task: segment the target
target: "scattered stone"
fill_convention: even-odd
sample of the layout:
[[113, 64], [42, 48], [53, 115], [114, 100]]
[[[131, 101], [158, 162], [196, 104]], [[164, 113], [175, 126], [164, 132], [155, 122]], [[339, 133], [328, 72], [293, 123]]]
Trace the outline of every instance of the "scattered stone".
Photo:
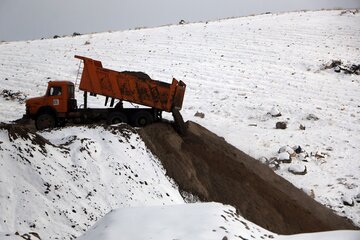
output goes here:
[[291, 165], [288, 169], [289, 172], [294, 174], [295, 175], [305, 175], [307, 173], [307, 169], [306, 166], [298, 164], [293, 164], [295, 165]]
[[344, 70], [346, 74], [353, 74], [360, 75], [360, 64], [357, 65], [353, 64], [354, 65], [351, 65], [349, 69], [341, 69]]
[[299, 129], [301, 130], [305, 130], [306, 128], [304, 125], [300, 124]]
[[259, 161], [264, 164], [268, 164], [269, 160], [265, 157], [261, 157], [260, 156]]
[[354, 200], [358, 203], [360, 203], [360, 193], [358, 194], [354, 197]]
[[332, 60], [332, 61], [326, 64], [322, 67], [323, 70], [330, 69], [334, 69], [334, 71], [338, 73], [342, 72], [346, 74], [353, 74], [360, 75], [360, 64], [352, 64], [344, 65], [341, 60]]
[[294, 157], [296, 155], [294, 149], [288, 146], [285, 146], [281, 147], [278, 151], [278, 153], [286, 152], [290, 154], [290, 156]]
[[273, 171], [274, 169], [274, 171], [279, 169], [280, 167], [280, 165], [276, 157], [272, 157], [274, 158], [270, 158], [270, 160], [266, 163]]
[[27, 97], [25, 94], [19, 91], [15, 91], [17, 92], [10, 90], [4, 89], [0, 92], [0, 96], [4, 98], [5, 100], [12, 101], [18, 101], [20, 103], [24, 103]]
[[56, 39], [61, 37], [58, 35], [54, 35], [53, 38]]
[[310, 156], [305, 152], [301, 152], [303, 153], [299, 153], [298, 156], [298, 160], [305, 162], [308, 162], [308, 159], [306, 159]]
[[302, 189], [307, 195], [314, 199], [315, 198], [315, 194], [313, 189], [309, 189], [305, 188], [306, 189]]
[[315, 115], [313, 114], [309, 114], [306, 118], [308, 120], [312, 120], [316, 121], [320, 119]]
[[277, 158], [278, 161], [284, 163], [291, 163], [292, 159], [291, 161], [291, 157], [289, 153], [285, 151], [285, 152], [280, 153]]
[[29, 232], [30, 235], [32, 235], [38, 239], [41, 240], [41, 239], [39, 234], [35, 232]]
[[326, 150], [329, 151], [333, 151], [333, 148], [331, 147], [327, 147]]
[[315, 158], [320, 159], [321, 158], [325, 158], [325, 154], [324, 153], [316, 152], [315, 154]]
[[282, 115], [278, 108], [274, 106], [269, 113], [272, 117], [278, 117], [282, 116]]
[[304, 151], [303, 150], [301, 147], [302, 146], [297, 145], [298, 146], [294, 146], [292, 149], [296, 152], [294, 153], [299, 154]]
[[81, 34], [77, 32], [75, 32], [71, 35], [74, 36], [80, 36]]
[[276, 125], [276, 129], [286, 129], [287, 127], [287, 122], [277, 122]]
[[186, 23], [186, 21], [182, 19], [182, 20], [179, 21], [179, 24], [182, 25]]
[[351, 196], [347, 195], [344, 195], [342, 198], [343, 204], [346, 206], [354, 206], [355, 202], [354, 204], [354, 200]]
[[267, 159], [266, 157], [263, 157], [259, 158], [259, 161], [264, 164], [268, 166], [273, 170], [277, 170], [281, 167], [280, 166], [279, 162], [278, 162], [276, 157], [271, 157], [273, 158]]
[[90, 43], [90, 41], [87, 41], [83, 44], [85, 45], [89, 45]]
[[342, 63], [342, 61], [340, 60], [330, 60], [332, 61], [328, 63], [323, 66], [324, 71], [326, 69], [330, 69], [335, 68], [341, 65]]
[[204, 118], [205, 116], [205, 114], [201, 112], [199, 112], [197, 111], [194, 115], [195, 117]]

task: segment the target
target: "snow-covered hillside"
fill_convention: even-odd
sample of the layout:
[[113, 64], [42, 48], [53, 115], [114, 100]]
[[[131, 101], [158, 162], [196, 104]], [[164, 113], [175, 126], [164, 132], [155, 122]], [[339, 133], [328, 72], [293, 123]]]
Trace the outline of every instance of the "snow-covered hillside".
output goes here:
[[[233, 207], [227, 206], [217, 203], [192, 204], [141, 208], [119, 209], [108, 214], [78, 240], [96, 240], [100, 239], [107, 240], [118, 240], [120, 235], [122, 239], [131, 239], [135, 240], [154, 239], [160, 240], [175, 239], [188, 239], [207, 240], [212, 239], [216, 240], [239, 239], [259, 239], [267, 240], [271, 239], [288, 240], [317, 240], [321, 239], [328, 240], [337, 240], [341, 238], [349, 240], [357, 240], [360, 236], [360, 231], [339, 231], [311, 234], [303, 234], [287, 236], [283, 236], [275, 234], [255, 225], [238, 215]], [[148, 219], [157, 219], [157, 221], [148, 221]], [[142, 226], [141, 231], [139, 231], [139, 226]]]
[[41, 135], [29, 134], [20, 128], [0, 126], [0, 149], [1, 163], [0, 186], [0, 232], [11, 233], [18, 231], [19, 233], [36, 232], [44, 239], [69, 239], [81, 234], [113, 208], [184, 203], [175, 185], [165, 176], [165, 172], [160, 164], [152, 154], [148, 152], [144, 144], [138, 135], [123, 126], [106, 128], [100, 127], [73, 127], [40, 133]]
[[[79, 62], [72, 57], [76, 54], [88, 56], [102, 61], [105, 67], [120, 70], [133, 70], [145, 72], [155, 79], [170, 82], [173, 77], [183, 80], [188, 86], [182, 113], [185, 119], [195, 121], [213, 131], [238, 148], [256, 158], [266, 157], [263, 162], [278, 160], [278, 150], [282, 147], [299, 145], [304, 152], [293, 156], [291, 163], [281, 163], [277, 172], [320, 202], [352, 220], [360, 227], [360, 137], [360, 76], [355, 74], [338, 73], [324, 67], [333, 60], [342, 60], [342, 66], [360, 64], [360, 15], [357, 11], [333, 11], [301, 12], [278, 14], [270, 14], [211, 22], [109, 33], [94, 34], [72, 37], [24, 42], [0, 43], [0, 121], [10, 121], [21, 117], [25, 110], [23, 98], [44, 94], [47, 81], [52, 80], [75, 80]], [[124, 166], [120, 172], [132, 172], [124, 167], [133, 164], [131, 151], [141, 156], [144, 151], [131, 150], [128, 143], [116, 143], [117, 139], [100, 129], [71, 128], [40, 134], [54, 144], [45, 144], [48, 154], [42, 148], [34, 149], [37, 155], [29, 158], [36, 163], [31, 173], [21, 165], [29, 163], [14, 154], [21, 148], [23, 152], [31, 147], [31, 139], [13, 144], [7, 140], [6, 131], [2, 129], [1, 148], [8, 150], [2, 151], [1, 182], [1, 213], [6, 211], [6, 218], [27, 212], [14, 206], [31, 206], [35, 209], [22, 225], [34, 223], [33, 216], [45, 219], [45, 212], [35, 212], [43, 206], [36, 202], [37, 197], [42, 198], [49, 208], [55, 208], [56, 213], [47, 212], [51, 218], [63, 224], [78, 220], [73, 213], [71, 203], [78, 200], [79, 195], [85, 199], [94, 184], [104, 192], [120, 193], [120, 189], [109, 189], [105, 183], [112, 182], [103, 171], [105, 167], [111, 165], [109, 171], [120, 170], [111, 164], [121, 148], [124, 152]], [[152, 197], [156, 199], [156, 204], [182, 202], [181, 197], [166, 178], [150, 153], [141, 158], [141, 164], [151, 164], [150, 172], [140, 167], [135, 169], [145, 178], [139, 180], [148, 182], [157, 175], [162, 179], [159, 190], [157, 183], [144, 199], [151, 202]], [[134, 198], [130, 205], [147, 205], [138, 191], [135, 198], [131, 193], [121, 196], [103, 196], [99, 192], [101, 207], [85, 201], [80, 204], [89, 204], [90, 209], [105, 214], [109, 206], [118, 207], [123, 198]], [[64, 179], [73, 177], [65, 170], [73, 164], [80, 174], [94, 172], [98, 175], [86, 182], [77, 179], [68, 187], [70, 199], [56, 196], [55, 186], [68, 184]], [[40, 178], [51, 184], [49, 193], [44, 195], [47, 188], [42, 181], [36, 179], [34, 193], [28, 198], [14, 195], [20, 190], [26, 192], [28, 177], [38, 173], [42, 164], [49, 165], [50, 172]], [[69, 235], [91, 223], [85, 221], [73, 228], [63, 227]], [[20, 183], [12, 181], [14, 163], [21, 179]], [[1, 223], [1, 231], [6, 231], [6, 226], [20, 226], [13, 219], [8, 223]], [[287, 121], [287, 129], [274, 129], [278, 121]], [[102, 105], [104, 98], [98, 97], [91, 100], [91, 105]], [[306, 168], [306, 175], [295, 175], [288, 170], [302, 170]], [[130, 140], [142, 144], [134, 134]], [[273, 117], [271, 113], [281, 112], [281, 116]], [[101, 154], [110, 151], [109, 159]], [[79, 152], [86, 145], [93, 147]], [[123, 188], [133, 188], [131, 182]], [[156, 198], [167, 193], [170, 197]], [[77, 184], [86, 184], [84, 189]], [[66, 193], [65, 189], [60, 189], [62, 194]], [[13, 192], [5, 189], [18, 189]], [[62, 174], [57, 178], [55, 173]], [[90, 161], [82, 161], [83, 157]]]

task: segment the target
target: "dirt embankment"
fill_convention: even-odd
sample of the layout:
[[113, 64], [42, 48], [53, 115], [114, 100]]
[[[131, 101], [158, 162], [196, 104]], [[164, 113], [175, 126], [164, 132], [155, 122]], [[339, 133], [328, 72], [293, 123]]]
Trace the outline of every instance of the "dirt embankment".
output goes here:
[[147, 145], [154, 154], [158, 156], [166, 169], [168, 175], [176, 181], [181, 189], [198, 196], [205, 201], [215, 201], [235, 206], [242, 216], [263, 227], [277, 233], [284, 234], [345, 229], [356, 229], [350, 221], [335, 214], [329, 209], [318, 203], [284, 179], [275, 174], [271, 169], [229, 144], [222, 138], [193, 122], [188, 122], [188, 132], [186, 136], [179, 136], [174, 130], [170, 124], [164, 123], [153, 124], [140, 130], [140, 134]]

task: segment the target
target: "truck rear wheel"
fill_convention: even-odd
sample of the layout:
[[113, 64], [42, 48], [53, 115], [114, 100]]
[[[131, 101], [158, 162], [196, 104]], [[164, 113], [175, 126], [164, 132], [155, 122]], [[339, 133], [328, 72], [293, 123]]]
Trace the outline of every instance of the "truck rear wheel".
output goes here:
[[111, 125], [112, 124], [123, 123], [127, 123], [128, 121], [128, 120], [125, 114], [118, 112], [114, 112], [110, 114], [107, 119], [107, 124]]
[[152, 123], [154, 120], [153, 116], [147, 111], [142, 110], [135, 113], [132, 118], [132, 122], [135, 127], [142, 127]]
[[36, 118], [35, 123], [37, 131], [38, 130], [43, 130], [49, 128], [54, 128], [56, 125], [56, 120], [54, 116], [50, 114], [44, 113], [45, 114], [41, 114]]

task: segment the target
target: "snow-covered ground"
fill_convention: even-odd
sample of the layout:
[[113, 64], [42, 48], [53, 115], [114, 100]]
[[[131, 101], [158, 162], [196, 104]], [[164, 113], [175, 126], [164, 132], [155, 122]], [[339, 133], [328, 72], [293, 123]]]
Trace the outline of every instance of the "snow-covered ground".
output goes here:
[[[345, 64], [360, 64], [360, 13], [328, 11], [270, 14], [211, 22], [109, 33], [103, 33], [64, 38], [21, 42], [0, 43], [0, 95], [4, 89], [16, 94], [13, 99], [0, 97], [0, 121], [10, 121], [21, 117], [24, 112], [23, 98], [44, 94], [47, 82], [51, 80], [75, 80], [79, 62], [72, 57], [76, 54], [88, 56], [102, 61], [105, 67], [120, 70], [133, 70], [145, 72], [155, 79], [170, 82], [173, 77], [183, 80], [188, 86], [182, 113], [185, 119], [196, 121], [221, 136], [238, 148], [256, 158], [265, 157], [269, 160], [277, 156], [280, 147], [300, 145], [305, 152], [293, 156], [292, 163], [282, 163], [276, 172], [339, 214], [348, 217], [360, 227], [360, 163], [359, 159], [360, 133], [360, 76], [353, 74], [336, 73], [333, 69], [324, 69], [324, 65], [334, 60], [340, 60]], [[69, 136], [74, 136], [73, 145], [80, 149], [82, 144], [99, 144], [102, 150], [116, 148], [107, 143], [107, 133], [96, 133], [86, 130], [73, 128], [42, 135], [57, 144], [66, 143], [57, 134], [70, 141]], [[6, 166], [16, 155], [17, 148], [9, 143], [7, 150], [14, 156], [2, 157], [2, 164]], [[7, 190], [1, 191], [1, 212], [7, 211]], [[174, 188], [171, 197], [160, 200], [169, 203], [182, 201]], [[86, 152], [71, 152], [67, 161], [79, 161]], [[62, 162], [55, 160], [58, 155], [53, 158], [38, 155], [54, 168]], [[89, 165], [90, 169], [80, 170], [101, 169], [97, 164], [110, 163], [111, 159], [101, 157], [101, 161]], [[18, 190], [22, 185], [11, 181], [7, 178], [0, 178], [9, 186]], [[50, 198], [44, 201], [52, 207], [57, 207], [56, 203], [63, 200], [54, 196], [55, 202]], [[287, 129], [274, 129], [277, 121], [287, 121]], [[48, 176], [42, 176], [47, 182], [54, 181], [53, 187], [61, 180]], [[101, 105], [104, 99], [100, 97], [92, 99], [91, 105]], [[306, 167], [306, 175], [294, 175], [289, 169], [302, 171]], [[2, 166], [0, 172], [10, 176], [11, 171]], [[0, 225], [3, 231], [5, 226], [19, 226], [14, 222]], [[85, 143], [75, 137], [78, 133], [86, 139]], [[354, 206], [345, 206], [343, 200], [353, 202]], [[15, 216], [20, 213], [14, 210], [6, 216]], [[277, 110], [282, 114], [278, 117], [271, 117]], [[204, 113], [204, 118], [196, 117], [197, 112]], [[72, 214], [70, 203], [66, 219]], [[151, 205], [139, 200], [138, 205]], [[7, 142], [0, 139], [2, 149]], [[62, 167], [58, 167], [62, 174], [67, 174]], [[67, 202], [75, 201], [77, 196], [74, 192], [74, 197]], [[94, 152], [90, 152], [90, 156], [101, 156]], [[19, 172], [25, 181], [27, 174]], [[75, 234], [75, 230], [69, 229], [69, 234]], [[105, 135], [104, 140], [98, 138], [101, 134]], [[163, 178], [166, 186], [172, 185]], [[59, 149], [49, 144], [48, 148]], [[306, 129], [300, 131], [300, 124]], [[110, 208], [103, 208], [103, 214]], [[113, 204], [116, 200], [106, 200]], [[18, 203], [11, 201], [12, 207]], [[39, 180], [39, 188], [43, 183]], [[80, 225], [77, 230], [86, 225]]]
[[[161, 240], [174, 239], [192, 239], [203, 240], [260, 239], [267, 240], [271, 239], [288, 240], [336, 240], [340, 239], [357, 240], [360, 236], [360, 231], [339, 231], [311, 234], [303, 234], [284, 236], [275, 234], [257, 226], [236, 214], [236, 210], [232, 207], [216, 203], [198, 203], [194, 204], [155, 207], [118, 209], [108, 214], [78, 240], [96, 240], [100, 239], [107, 240], [128, 239], [136, 240], [153, 239]], [[156, 219], [156, 221], [149, 221], [149, 219]], [[139, 226], [141, 226], [141, 230], [139, 232]]]
[[41, 133], [37, 135], [25, 133], [21, 134], [17, 131], [10, 130], [0, 127], [0, 155], [1, 159], [0, 190], [0, 232], [13, 233], [17, 231], [22, 234], [30, 232], [36, 232], [44, 239], [70, 239], [81, 234], [107, 213], [113, 209], [121, 207], [147, 206], [184, 203], [175, 184], [165, 176], [165, 172], [160, 163], [146, 148], [139, 136], [127, 128], [113, 127], [106, 129], [102, 127], [71, 127]]

